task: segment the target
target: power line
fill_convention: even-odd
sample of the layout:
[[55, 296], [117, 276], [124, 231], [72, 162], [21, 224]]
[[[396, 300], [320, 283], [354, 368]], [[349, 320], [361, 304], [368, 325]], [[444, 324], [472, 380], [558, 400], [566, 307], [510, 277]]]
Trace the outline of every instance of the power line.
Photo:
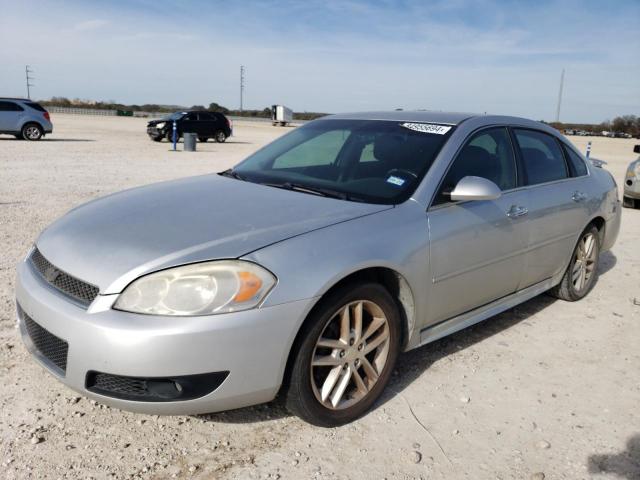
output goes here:
[[31, 100], [30, 93], [30, 88], [34, 86], [35, 85], [30, 82], [35, 78], [30, 75], [34, 72], [33, 71], [28, 64], [25, 67], [25, 74], [27, 93], [27, 98]]
[[243, 110], [243, 98], [245, 83], [245, 68], [242, 64], [240, 67], [240, 112], [244, 111]]
[[562, 98], [563, 90], [564, 78], [565, 70], [563, 67], [561, 74], [559, 91], [556, 115], [556, 122], [559, 122], [560, 118], [560, 114]]

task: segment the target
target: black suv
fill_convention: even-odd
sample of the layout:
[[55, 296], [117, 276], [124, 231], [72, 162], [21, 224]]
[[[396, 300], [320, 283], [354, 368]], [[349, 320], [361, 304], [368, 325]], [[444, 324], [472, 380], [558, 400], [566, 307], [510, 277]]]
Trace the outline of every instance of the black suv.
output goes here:
[[184, 133], [195, 133], [201, 142], [206, 142], [210, 137], [220, 143], [224, 142], [232, 133], [232, 125], [231, 121], [221, 113], [204, 111], [183, 111], [173, 113], [158, 120], [149, 121], [147, 128], [147, 133], [152, 140], [159, 142], [164, 138], [171, 142], [173, 133], [173, 122], [176, 121], [177, 134], [177, 138], [182, 137]]

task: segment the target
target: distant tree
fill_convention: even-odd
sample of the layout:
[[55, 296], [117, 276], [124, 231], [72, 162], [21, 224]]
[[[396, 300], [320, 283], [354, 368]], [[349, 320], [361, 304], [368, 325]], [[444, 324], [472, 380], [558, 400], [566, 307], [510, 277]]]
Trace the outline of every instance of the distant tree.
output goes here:
[[225, 114], [229, 113], [229, 109], [214, 102], [209, 104], [208, 110], [213, 112], [217, 112]]
[[202, 105], [194, 105], [189, 109], [194, 110], [206, 110], [206, 108]]
[[633, 135], [635, 132], [635, 126], [636, 128], [638, 118], [634, 115], [624, 115], [614, 118], [612, 122], [611, 121], [613, 131], [618, 132], [628, 133]]

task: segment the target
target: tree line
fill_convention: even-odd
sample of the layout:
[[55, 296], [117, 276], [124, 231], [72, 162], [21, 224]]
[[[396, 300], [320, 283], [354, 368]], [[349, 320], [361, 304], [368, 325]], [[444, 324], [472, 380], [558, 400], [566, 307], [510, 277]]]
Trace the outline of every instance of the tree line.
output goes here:
[[557, 122], [552, 122], [549, 124], [560, 131], [569, 129], [574, 130], [582, 130], [594, 133], [599, 133], [604, 131], [626, 133], [631, 135], [636, 138], [640, 138], [640, 117], [635, 115], [624, 115], [613, 118], [613, 120], [607, 120], [598, 124], [580, 124]]
[[[42, 105], [60, 107], [91, 109], [110, 110], [117, 110], [127, 112], [140, 112], [169, 113], [182, 110], [206, 110], [214, 112], [218, 112], [232, 116], [267, 118], [271, 118], [271, 108], [267, 107], [261, 110], [249, 109], [251, 110], [238, 110], [230, 109], [214, 102], [210, 103], [208, 107], [201, 105], [194, 105], [190, 107], [175, 105], [145, 104], [140, 105], [134, 104], [124, 104], [113, 101], [94, 101], [75, 99], [72, 100], [65, 97], [52, 97], [51, 99], [39, 101]], [[327, 115], [326, 113], [314, 112], [294, 112], [293, 117], [297, 120], [310, 120]]]

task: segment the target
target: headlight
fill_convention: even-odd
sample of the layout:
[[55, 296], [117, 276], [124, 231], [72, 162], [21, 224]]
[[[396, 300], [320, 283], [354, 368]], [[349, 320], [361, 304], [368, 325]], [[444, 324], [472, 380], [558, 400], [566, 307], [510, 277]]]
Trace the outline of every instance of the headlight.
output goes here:
[[159, 123], [158, 123], [154, 126], [158, 129], [160, 129], [164, 128], [165, 124], [165, 122], [161, 122]]
[[214, 261], [178, 267], [146, 275], [136, 280], [127, 286], [114, 305], [115, 309], [137, 313], [184, 316], [206, 315], [245, 310], [257, 307], [275, 284], [276, 279], [270, 272], [253, 263], [241, 261]]

